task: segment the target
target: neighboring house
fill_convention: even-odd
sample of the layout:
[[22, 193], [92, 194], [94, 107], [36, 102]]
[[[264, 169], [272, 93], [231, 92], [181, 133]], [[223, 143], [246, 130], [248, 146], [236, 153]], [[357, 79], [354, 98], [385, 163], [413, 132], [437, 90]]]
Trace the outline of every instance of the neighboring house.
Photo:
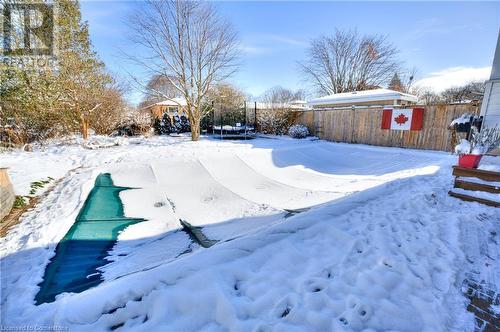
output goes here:
[[315, 109], [330, 108], [365, 107], [376, 106], [397, 106], [412, 105], [417, 103], [418, 99], [416, 96], [392, 90], [380, 88], [381, 89], [368, 90], [334, 94], [319, 98], [313, 99], [308, 102], [308, 105]]
[[291, 108], [298, 109], [304, 109], [308, 108], [307, 101], [303, 100], [294, 100], [289, 103], [291, 107]]
[[183, 115], [183, 114], [187, 116], [186, 107], [187, 104], [184, 98], [173, 98], [171, 99], [167, 99], [157, 103], [142, 108], [142, 110], [150, 112], [152, 118], [163, 118], [164, 113], [168, 113], [171, 118], [177, 112], [179, 116]]
[[489, 81], [486, 82], [485, 91], [482, 104], [480, 115], [484, 116], [483, 117], [483, 127], [493, 127], [498, 126], [500, 129], [500, 33], [499, 33], [497, 41], [496, 49], [494, 57], [492, 69]]
[[247, 107], [255, 107], [260, 110], [281, 109], [302, 110], [304, 110], [308, 108], [307, 102], [303, 100], [294, 100], [294, 101], [282, 103], [257, 102], [253, 103], [247, 104]]

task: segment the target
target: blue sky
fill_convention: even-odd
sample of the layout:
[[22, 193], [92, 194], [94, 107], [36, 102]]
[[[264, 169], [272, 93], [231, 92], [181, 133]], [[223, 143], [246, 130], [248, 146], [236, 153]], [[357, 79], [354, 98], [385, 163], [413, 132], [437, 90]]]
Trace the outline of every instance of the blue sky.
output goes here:
[[[363, 34], [382, 34], [387, 36], [388, 40], [400, 49], [400, 59], [409, 67], [417, 67], [417, 78], [422, 86], [427, 86], [438, 91], [452, 85], [458, 85], [470, 80], [487, 78], [492, 61], [500, 22], [500, 2], [326, 2], [280, 1], [276, 2], [256, 1], [218, 1], [217, 6], [221, 14], [231, 20], [239, 34], [242, 47], [242, 67], [230, 82], [256, 97], [269, 88], [278, 85], [293, 89], [308, 88], [297, 67], [297, 61], [303, 59], [310, 40], [324, 34], [331, 34], [336, 28], [347, 29], [356, 29]], [[123, 58], [118, 50], [123, 50], [140, 53], [128, 39], [127, 19], [142, 2], [136, 1], [81, 1], [83, 19], [89, 21], [91, 38], [95, 49], [111, 71], [125, 79], [131, 74], [142, 77], [142, 70], [134, 66]], [[135, 104], [140, 98], [140, 93], [132, 91], [128, 97]]]

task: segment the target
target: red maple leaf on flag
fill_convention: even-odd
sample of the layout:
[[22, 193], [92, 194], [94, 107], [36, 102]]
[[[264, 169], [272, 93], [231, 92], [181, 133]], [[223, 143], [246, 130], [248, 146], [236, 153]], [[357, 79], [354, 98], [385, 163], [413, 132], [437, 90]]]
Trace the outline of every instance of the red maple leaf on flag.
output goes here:
[[402, 125], [408, 121], [410, 119], [404, 115], [405, 114], [401, 114], [403, 113], [399, 114], [396, 118], [395, 116], [394, 120], [397, 124], [401, 126]]

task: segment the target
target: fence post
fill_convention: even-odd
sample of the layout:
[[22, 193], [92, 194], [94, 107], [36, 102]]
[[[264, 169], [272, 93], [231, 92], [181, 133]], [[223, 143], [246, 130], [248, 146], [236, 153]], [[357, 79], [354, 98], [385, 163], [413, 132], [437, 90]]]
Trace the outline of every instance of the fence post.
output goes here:
[[352, 108], [351, 126], [351, 132], [350, 143], [356, 143], [354, 139], [355, 129], [355, 125], [356, 109], [354, 105]]
[[246, 101], [244, 101], [244, 105], [245, 119], [245, 141], [247, 138], [247, 105]]
[[221, 100], [220, 116], [220, 137], [222, 141], [223, 138], [223, 111], [222, 102]]
[[215, 112], [214, 101], [212, 101], [212, 133], [214, 136], [215, 132]]
[[313, 110], [313, 124], [315, 132], [315, 136], [317, 136], [320, 138], [322, 138], [322, 114], [320, 110], [314, 109]]
[[254, 123], [255, 127], [255, 136], [257, 133], [258, 122], [257, 119], [257, 102], [254, 102], [254, 111], [255, 125]]

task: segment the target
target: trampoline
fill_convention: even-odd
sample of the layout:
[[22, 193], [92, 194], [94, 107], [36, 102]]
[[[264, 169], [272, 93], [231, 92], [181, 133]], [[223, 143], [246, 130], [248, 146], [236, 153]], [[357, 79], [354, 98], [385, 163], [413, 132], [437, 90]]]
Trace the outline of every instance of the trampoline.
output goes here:
[[256, 104], [249, 107], [246, 102], [241, 108], [214, 107], [212, 133], [216, 138], [225, 139], [252, 139], [256, 137]]

